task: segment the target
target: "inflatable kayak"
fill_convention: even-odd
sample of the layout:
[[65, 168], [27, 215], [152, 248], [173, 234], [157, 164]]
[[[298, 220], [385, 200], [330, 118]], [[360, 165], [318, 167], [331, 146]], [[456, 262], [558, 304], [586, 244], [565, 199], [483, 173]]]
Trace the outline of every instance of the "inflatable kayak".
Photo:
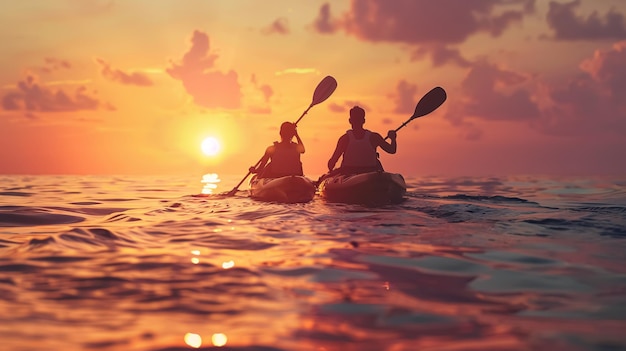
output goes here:
[[319, 191], [321, 196], [330, 202], [354, 203], [355, 204], [377, 205], [392, 204], [401, 202], [406, 192], [406, 184], [402, 175], [394, 173], [384, 172], [369, 172], [360, 174], [344, 175], [340, 174], [328, 176], [321, 181], [319, 185]]
[[264, 201], [272, 202], [297, 203], [308, 202], [312, 200], [316, 192], [316, 187], [314, 182], [305, 176], [287, 176], [276, 178], [257, 178], [256, 176], [250, 179], [250, 188], [249, 193], [251, 198]]

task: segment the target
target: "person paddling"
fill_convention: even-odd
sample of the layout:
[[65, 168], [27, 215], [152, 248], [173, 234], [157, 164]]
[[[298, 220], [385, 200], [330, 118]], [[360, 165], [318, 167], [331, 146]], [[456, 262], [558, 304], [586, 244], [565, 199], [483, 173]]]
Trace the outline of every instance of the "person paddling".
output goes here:
[[[258, 167], [250, 167], [249, 172], [256, 173], [258, 178], [275, 178], [293, 175], [303, 175], [303, 171], [300, 156], [306, 151], [303, 143], [297, 132], [296, 125], [290, 122], [283, 122], [280, 128], [281, 141], [275, 143], [267, 148], [264, 155], [260, 161]], [[292, 141], [293, 137], [297, 139], [297, 144]]]
[[[386, 136], [392, 141], [388, 144], [380, 134], [368, 130], [363, 128], [365, 121], [365, 110], [358, 106], [354, 106], [350, 111], [350, 116], [349, 121], [352, 128], [339, 138], [336, 148], [328, 163], [329, 174], [353, 174], [384, 170], [378, 158], [376, 148], [379, 147], [386, 152], [390, 154], [396, 153], [397, 148], [395, 131], [390, 130]], [[343, 156], [340, 168], [334, 171], [334, 167], [341, 156]]]

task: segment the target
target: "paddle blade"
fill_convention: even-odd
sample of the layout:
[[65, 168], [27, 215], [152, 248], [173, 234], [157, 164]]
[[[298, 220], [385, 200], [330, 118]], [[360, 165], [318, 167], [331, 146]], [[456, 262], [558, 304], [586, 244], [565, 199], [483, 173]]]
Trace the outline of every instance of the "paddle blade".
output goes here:
[[416, 106], [415, 111], [411, 119], [417, 118], [428, 114], [432, 112], [442, 105], [447, 99], [447, 95], [444, 89], [440, 87], [435, 87], [422, 97]]
[[311, 106], [318, 104], [324, 101], [329, 97], [330, 97], [335, 90], [337, 86], [337, 81], [331, 76], [326, 76], [318, 85], [315, 90], [313, 96]]

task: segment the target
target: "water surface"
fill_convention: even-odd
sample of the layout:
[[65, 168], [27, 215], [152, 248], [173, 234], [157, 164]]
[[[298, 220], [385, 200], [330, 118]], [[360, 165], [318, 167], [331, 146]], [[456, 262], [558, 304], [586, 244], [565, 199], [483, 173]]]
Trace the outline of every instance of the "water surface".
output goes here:
[[568, 179], [526, 177], [508, 178], [410, 178], [406, 202], [379, 208], [325, 203], [320, 197], [307, 204], [264, 203], [248, 199], [245, 184], [234, 197], [218, 196], [238, 183], [240, 176], [224, 177], [181, 177], [0, 176], [0, 338], [3, 350], [184, 350], [218, 348], [238, 350], [626, 350], [626, 180], [618, 178]]

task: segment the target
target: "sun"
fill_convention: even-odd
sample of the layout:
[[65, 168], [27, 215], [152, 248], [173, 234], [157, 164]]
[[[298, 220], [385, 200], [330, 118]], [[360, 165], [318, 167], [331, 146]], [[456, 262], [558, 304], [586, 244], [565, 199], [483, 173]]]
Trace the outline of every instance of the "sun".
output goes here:
[[207, 137], [202, 141], [201, 146], [202, 151], [205, 155], [210, 156], [214, 156], [218, 154], [220, 150], [220, 142], [214, 137]]

